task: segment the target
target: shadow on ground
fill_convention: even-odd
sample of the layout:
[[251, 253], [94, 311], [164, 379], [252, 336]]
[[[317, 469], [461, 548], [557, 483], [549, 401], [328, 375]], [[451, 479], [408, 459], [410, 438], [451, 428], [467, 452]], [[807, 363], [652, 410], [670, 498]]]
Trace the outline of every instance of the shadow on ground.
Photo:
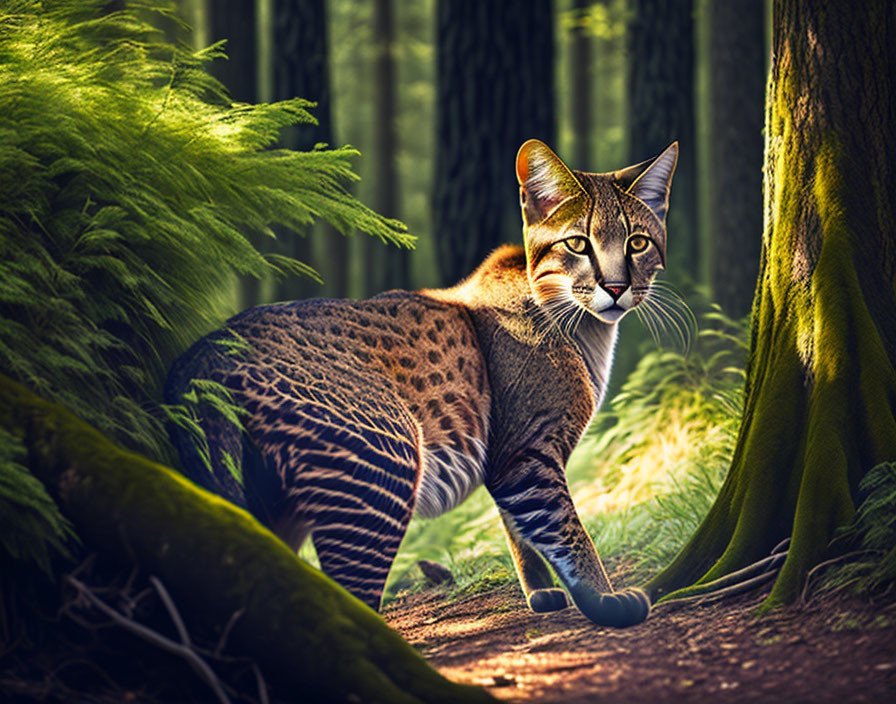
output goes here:
[[754, 702], [896, 702], [896, 604], [877, 606], [850, 598], [818, 598], [806, 605], [779, 610], [759, 619], [754, 613], [763, 595], [753, 594], [726, 603], [675, 610], [657, 608], [643, 624], [624, 630], [595, 627], [573, 608], [551, 614], [533, 614], [526, 609], [518, 586], [505, 586], [488, 592], [451, 599], [446, 591], [436, 589], [395, 599], [385, 611], [385, 619], [452, 680], [485, 685], [496, 697], [513, 702]]

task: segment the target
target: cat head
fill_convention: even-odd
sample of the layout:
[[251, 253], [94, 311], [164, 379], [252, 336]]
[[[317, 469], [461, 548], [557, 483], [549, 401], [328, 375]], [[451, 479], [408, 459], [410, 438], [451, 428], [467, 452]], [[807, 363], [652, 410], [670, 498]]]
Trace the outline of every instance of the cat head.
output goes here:
[[653, 159], [610, 173], [589, 173], [570, 170], [550, 148], [538, 140], [529, 140], [520, 149], [516, 160], [523, 218], [528, 279], [535, 301], [557, 320], [564, 320], [582, 308], [605, 323], [614, 323], [643, 300], [655, 275], [664, 268], [666, 256], [665, 219], [672, 176], [678, 159], [677, 141]]

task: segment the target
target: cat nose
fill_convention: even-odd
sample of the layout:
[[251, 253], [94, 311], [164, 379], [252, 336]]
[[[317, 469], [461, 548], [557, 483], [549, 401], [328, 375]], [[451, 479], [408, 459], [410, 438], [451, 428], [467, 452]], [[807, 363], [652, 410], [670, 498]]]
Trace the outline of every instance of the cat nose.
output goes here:
[[601, 285], [612, 297], [616, 301], [629, 286], [626, 284], [611, 284], [605, 283]]

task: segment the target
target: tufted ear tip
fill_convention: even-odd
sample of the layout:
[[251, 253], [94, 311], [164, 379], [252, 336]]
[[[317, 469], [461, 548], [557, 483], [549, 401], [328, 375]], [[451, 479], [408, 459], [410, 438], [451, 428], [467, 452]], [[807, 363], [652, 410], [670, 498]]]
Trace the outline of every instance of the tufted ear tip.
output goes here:
[[516, 165], [517, 178], [521, 188], [521, 202], [525, 225], [532, 225], [548, 217], [560, 204], [573, 197], [584, 193], [580, 183], [560, 158], [544, 143], [536, 139], [530, 139], [521, 146], [517, 154]]
[[516, 168], [517, 178], [520, 185], [524, 185], [530, 176], [531, 166], [531, 159], [535, 152], [542, 150], [553, 153], [544, 143], [537, 139], [530, 139], [521, 145], [516, 158]]
[[654, 213], [660, 221], [664, 224], [668, 206], [672, 179], [677, 165], [679, 150], [678, 142], [674, 141], [660, 154], [652, 159], [614, 173], [617, 181], [627, 192], [643, 201]]

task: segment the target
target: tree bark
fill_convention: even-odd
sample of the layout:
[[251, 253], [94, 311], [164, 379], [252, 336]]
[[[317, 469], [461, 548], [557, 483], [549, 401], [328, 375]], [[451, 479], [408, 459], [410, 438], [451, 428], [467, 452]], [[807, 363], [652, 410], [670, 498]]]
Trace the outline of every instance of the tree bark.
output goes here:
[[[400, 192], [397, 164], [398, 140], [396, 132], [397, 124], [397, 90], [395, 51], [395, 32], [394, 9], [392, 0], [375, 0], [373, 7], [374, 77], [373, 134], [374, 186], [373, 208], [388, 217], [398, 217], [400, 210], [399, 196]], [[384, 246], [371, 240], [368, 244], [366, 267], [367, 273], [367, 289], [373, 294], [389, 289], [409, 287], [409, 254], [407, 250]]]
[[576, 14], [576, 22], [570, 31], [570, 74], [569, 78], [570, 116], [573, 133], [573, 143], [571, 164], [574, 168], [585, 171], [594, 171], [591, 155], [591, 134], [597, 127], [593, 124], [592, 109], [592, 38], [584, 21], [584, 15], [594, 0], [574, 0], [573, 9]]
[[437, 150], [434, 192], [434, 233], [442, 284], [452, 285], [468, 274], [497, 246], [506, 241], [519, 242], [521, 229], [514, 165], [517, 151], [524, 141], [533, 137], [554, 144], [554, 80], [553, 14], [550, 0], [534, 0], [509, 4], [500, 0], [439, 0], [437, 7]]
[[[318, 144], [333, 146], [330, 85], [328, 69], [328, 32], [325, 0], [272, 0], [272, 73], [273, 83], [272, 100], [283, 100], [298, 97], [313, 101], [317, 106], [311, 110], [317, 121], [316, 125], [297, 125], [284, 129], [280, 141], [281, 147], [308, 152]], [[348, 250], [346, 238], [327, 224], [318, 224], [314, 229], [321, 240], [322, 259], [315, 261], [309, 231], [302, 236], [294, 232], [278, 231], [282, 253], [317, 267], [324, 277], [326, 290], [329, 295], [342, 298], [347, 292], [347, 272]], [[321, 286], [304, 277], [292, 276], [278, 283], [275, 296], [278, 300], [289, 300], [321, 294]]]
[[629, 62], [628, 89], [629, 163], [636, 163], [660, 154], [672, 141], [679, 140], [679, 158], [671, 193], [667, 223], [669, 234], [669, 270], [687, 274], [694, 282], [699, 278], [699, 246], [696, 189], [696, 157], [694, 91], [694, 35], [693, 6], [691, 0], [633, 0], [630, 6], [630, 19], [627, 38]]
[[764, 605], [770, 607], [794, 599], [808, 570], [817, 563], [837, 528], [851, 520], [858, 483], [871, 467], [896, 459], [896, 221], [893, 202], [896, 153], [891, 130], [896, 121], [896, 88], [893, 77], [896, 6], [886, 0], [872, 0], [859, 4], [825, 2], [821, 0], [778, 0], [774, 7], [773, 64], [766, 111], [765, 218], [759, 277], [752, 315], [752, 333], [743, 421], [729, 474], [710, 513], [675, 560], [647, 586], [654, 596], [725, 575], [762, 557], [782, 538], [793, 537], [787, 558]]
[[[248, 103], [258, 102], [257, 70], [258, 66], [255, 4], [254, 0], [207, 0], [207, 26], [210, 44], [225, 39], [226, 60], [220, 59], [209, 65], [209, 72], [223, 84], [234, 101]], [[240, 280], [239, 288], [240, 308], [246, 308], [259, 303], [261, 296], [261, 280], [247, 275]], [[255, 234], [250, 236], [250, 242], [261, 251], [269, 251], [263, 240], [263, 235]]]
[[197, 487], [172, 470], [115, 446], [97, 431], [61, 407], [43, 400], [0, 374], [0, 426], [23, 440], [28, 450], [28, 467], [47, 487], [88, 547], [105, 551], [160, 578], [177, 602], [191, 606], [186, 612], [225, 625], [235, 612], [244, 611], [233, 627], [231, 642], [259, 664], [266, 677], [305, 701], [426, 702], [494, 701], [484, 690], [452, 683], [437, 673], [375, 613], [321, 573], [308, 566], [246, 512]]
[[230, 95], [235, 101], [253, 103], [258, 99], [257, 86], [256, 21], [254, 0], [207, 0], [207, 20], [210, 44], [224, 39], [227, 41], [225, 49], [228, 59], [214, 62], [209, 66], [210, 73], [226, 86]]
[[710, 272], [713, 298], [730, 315], [738, 318], [749, 314], [758, 269], [762, 224], [762, 139], [765, 69], [764, 15], [761, 4], [753, 0], [716, 0], [708, 3], [710, 34], [709, 58], [710, 86], [709, 194], [710, 200]]

